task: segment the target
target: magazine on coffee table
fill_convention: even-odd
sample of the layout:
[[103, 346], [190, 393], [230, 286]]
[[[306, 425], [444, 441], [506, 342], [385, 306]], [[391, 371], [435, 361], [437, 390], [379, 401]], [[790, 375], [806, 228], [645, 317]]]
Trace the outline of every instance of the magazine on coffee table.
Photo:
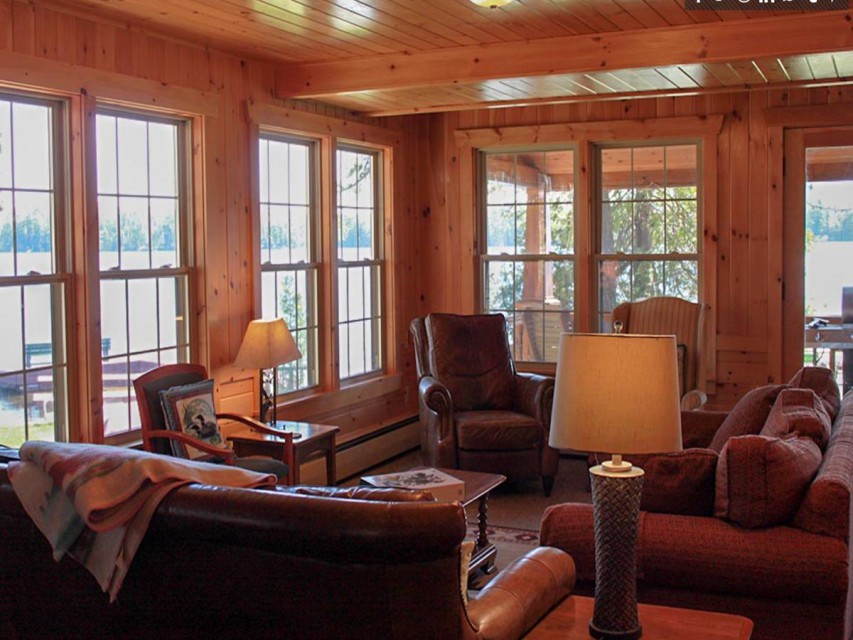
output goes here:
[[433, 494], [438, 501], [463, 501], [465, 493], [464, 481], [434, 468], [418, 468], [407, 471], [362, 477], [362, 481], [377, 487], [388, 487], [427, 491]]

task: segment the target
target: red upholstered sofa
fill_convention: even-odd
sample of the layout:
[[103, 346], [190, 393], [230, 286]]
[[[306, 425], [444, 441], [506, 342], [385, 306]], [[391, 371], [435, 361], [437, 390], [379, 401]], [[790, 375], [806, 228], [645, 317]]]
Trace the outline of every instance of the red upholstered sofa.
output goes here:
[[[733, 494], [731, 469], [720, 469], [721, 453], [732, 467], [736, 448], [749, 443], [785, 447], [804, 444], [800, 435], [777, 438], [757, 434], [750, 422], [769, 424], [769, 416], [786, 384], [752, 391], [734, 409], [728, 422], [726, 412], [683, 412], [684, 445], [696, 448], [675, 454], [651, 456], [634, 461], [647, 470], [638, 533], [638, 597], [641, 602], [733, 613], [748, 617], [755, 622], [754, 640], [851, 640], [851, 602], [850, 509], [853, 490], [853, 392], [840, 401], [829, 389], [822, 392], [830, 415], [835, 414], [828, 445], [822, 455], [815, 444], [808, 442], [805, 466], [815, 464], [800, 491], [776, 490], [781, 478], [772, 476], [752, 448], [746, 478], [752, 484]], [[594, 593], [594, 543], [592, 506], [587, 504], [566, 503], [549, 507], [542, 519], [540, 542], [566, 551], [575, 559], [577, 570], [576, 593]], [[778, 518], [778, 500], [789, 511], [785, 521], [762, 525], [760, 520]], [[799, 471], [784, 470], [787, 475], [796, 476]]]

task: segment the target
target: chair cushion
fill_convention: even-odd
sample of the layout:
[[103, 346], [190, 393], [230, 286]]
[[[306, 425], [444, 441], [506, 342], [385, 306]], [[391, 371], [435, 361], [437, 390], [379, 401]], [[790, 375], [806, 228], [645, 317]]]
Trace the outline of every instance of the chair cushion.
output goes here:
[[716, 491], [714, 515], [748, 528], [766, 527], [787, 523], [794, 517], [821, 463], [821, 451], [811, 438], [800, 437], [774, 438], [758, 435], [749, 435], [731, 438], [724, 447], [719, 459], [716, 476]]
[[781, 391], [774, 404], [760, 435], [771, 437], [782, 437], [795, 432], [804, 437], [812, 438], [821, 450], [825, 450], [829, 440], [831, 428], [831, 422], [823, 403], [817, 395], [810, 389], [789, 388]]
[[729, 413], [715, 434], [708, 447], [719, 453], [730, 438], [743, 435], [758, 434], [762, 429], [778, 395], [788, 385], [765, 385], [752, 390], [741, 397]]
[[831, 370], [825, 367], [802, 367], [792, 378], [788, 384], [792, 387], [812, 389], [823, 402], [831, 421], [835, 420], [838, 414], [841, 403], [841, 396], [839, 388]]
[[536, 448], [542, 443], [543, 431], [537, 420], [531, 416], [509, 411], [474, 411], [455, 414], [457, 442], [460, 449], [475, 450], [512, 450]]
[[[214, 407], [214, 381], [209, 379], [196, 383], [173, 387], [160, 392], [160, 396], [167, 428], [181, 432], [215, 446], [225, 446], [217, 420]], [[198, 458], [206, 454], [191, 447], [187, 448], [181, 443], [173, 441], [173, 454], [180, 457]]]
[[433, 376], [449, 389], [455, 411], [468, 411], [490, 409], [509, 410], [513, 408], [514, 369], [507, 337], [505, 318], [499, 314], [465, 316], [449, 314], [430, 314], [425, 321], [430, 344], [430, 359]]

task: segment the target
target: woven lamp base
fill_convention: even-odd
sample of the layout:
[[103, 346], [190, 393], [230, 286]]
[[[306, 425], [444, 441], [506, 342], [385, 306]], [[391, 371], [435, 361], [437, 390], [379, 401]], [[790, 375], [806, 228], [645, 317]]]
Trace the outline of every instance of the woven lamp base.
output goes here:
[[590, 469], [594, 520], [595, 548], [595, 597], [593, 617], [589, 625], [590, 637], [609, 640], [637, 640], [643, 635], [638, 616], [636, 588], [636, 549], [640, 504], [644, 472], [635, 466], [630, 472], [614, 473], [597, 466]]

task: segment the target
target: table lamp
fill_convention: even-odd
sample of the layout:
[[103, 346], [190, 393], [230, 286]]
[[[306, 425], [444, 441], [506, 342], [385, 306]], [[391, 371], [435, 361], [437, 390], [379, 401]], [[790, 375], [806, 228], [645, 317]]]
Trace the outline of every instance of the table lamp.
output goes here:
[[272, 408], [272, 417], [270, 424], [275, 425], [276, 419], [277, 376], [276, 369], [278, 365], [298, 360], [302, 356], [284, 320], [280, 317], [271, 320], [259, 319], [251, 321], [246, 331], [234, 365], [244, 368], [255, 368], [260, 370], [259, 421], [265, 423], [268, 409]]
[[563, 333], [560, 338], [549, 443], [551, 447], [588, 452], [606, 452], [612, 459], [590, 469], [594, 522], [595, 550], [595, 597], [593, 617], [589, 624], [590, 637], [612, 640], [635, 640], [642, 636], [642, 628], [638, 617], [636, 587], [636, 545], [643, 470], [622, 459], [622, 454], [659, 453], [682, 450], [675, 336]]

